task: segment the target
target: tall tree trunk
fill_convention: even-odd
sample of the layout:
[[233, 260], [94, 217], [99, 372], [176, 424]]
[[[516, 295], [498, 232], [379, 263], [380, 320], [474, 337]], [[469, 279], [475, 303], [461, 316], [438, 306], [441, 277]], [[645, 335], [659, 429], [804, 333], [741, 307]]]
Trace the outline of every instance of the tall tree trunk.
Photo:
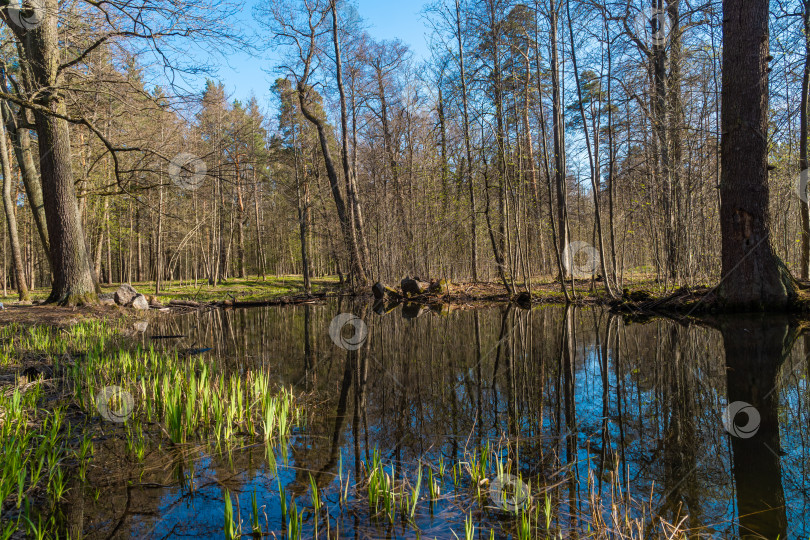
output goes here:
[[363, 286], [367, 284], [367, 279], [362, 254], [362, 247], [366, 241], [362, 236], [363, 232], [358, 226], [359, 222], [356, 215], [358, 207], [356, 191], [350, 164], [348, 121], [348, 116], [345, 89], [343, 81], [343, 73], [336, 0], [331, 0], [332, 23], [332, 37], [335, 55], [336, 69], [336, 78], [340, 99], [341, 134], [342, 150], [342, 161], [344, 176], [344, 181], [348, 206], [348, 221], [347, 225], [351, 239], [351, 247], [352, 255], [357, 257], [356, 265], [358, 269], [357, 275], [358, 285]]
[[353, 234], [344, 198], [340, 190], [338, 173], [331, 153], [325, 121], [321, 118], [310, 108], [308, 103], [310, 90], [303, 81], [299, 81], [297, 87], [299, 102], [302, 113], [307, 120], [316, 127], [333, 198], [335, 202], [337, 212], [349, 257], [351, 276], [356, 286], [363, 286], [367, 284], [368, 280], [361, 262], [357, 243]]
[[310, 217], [310, 207], [309, 184], [306, 170], [300, 173], [295, 122], [293, 120], [293, 140], [294, 166], [298, 207], [299, 229], [301, 247], [302, 269], [305, 295], [312, 295], [310, 261], [310, 235], [309, 231]]
[[266, 278], [265, 273], [265, 267], [264, 252], [262, 234], [260, 212], [260, 194], [255, 167], [252, 167], [254, 199], [254, 209], [256, 228], [257, 252], [257, 271], [263, 280]]
[[670, 147], [669, 159], [670, 177], [670, 211], [668, 223], [669, 228], [668, 263], [670, 267], [670, 277], [677, 279], [683, 266], [681, 259], [683, 230], [683, 213], [680, 207], [681, 178], [683, 155], [683, 149], [682, 128], [684, 124], [683, 119], [683, 109], [681, 91], [681, 69], [683, 41], [683, 31], [680, 25], [680, 0], [669, 0], [667, 4], [668, 17], [671, 22], [671, 28], [669, 32], [669, 71], [667, 84], [668, 100], [668, 135]]
[[768, 0], [723, 0], [722, 127], [721, 182], [722, 281], [719, 292], [721, 301], [727, 308], [760, 310], [784, 308], [796, 292], [789, 272], [776, 255], [771, 244], [768, 173], [767, 169], [768, 81], [769, 33]]
[[[493, 61], [493, 74], [492, 74], [496, 113], [496, 143], [498, 154], [498, 165], [499, 179], [498, 188], [500, 220], [498, 231], [498, 242], [492, 242], [493, 254], [495, 258], [500, 278], [509, 295], [513, 294], [512, 273], [509, 262], [509, 248], [506, 243], [508, 232], [507, 228], [506, 191], [508, 181], [509, 183], [506, 152], [507, 138], [504, 120], [504, 106], [500, 51], [501, 27], [498, 17], [498, 11], [495, 4], [495, 0], [488, 0], [488, 10]], [[489, 237], [493, 238], [492, 230]]]
[[804, 190], [800, 198], [800, 207], [802, 230], [801, 276], [805, 280], [810, 279], [810, 205], [808, 201], [807, 181], [810, 174], [808, 158], [808, 122], [810, 118], [810, 67], [810, 0], [804, 0], [803, 5], [804, 10], [803, 15], [805, 55], [804, 63], [800, 112], [800, 147], [799, 170]]
[[162, 237], [163, 213], [163, 186], [161, 182], [159, 187], [158, 214], [156, 241], [156, 265], [155, 270], [156, 274], [155, 281], [155, 293], [156, 295], [160, 294], [163, 269]]
[[106, 254], [106, 265], [105, 282], [112, 285], [113, 281], [112, 249], [109, 212], [106, 212], [104, 219], [104, 227]]
[[458, 49], [460, 73], [460, 79], [462, 91], [463, 127], [466, 154], [467, 180], [469, 192], [471, 239], [471, 255], [472, 277], [473, 282], [478, 282], [477, 229], [477, 214], [471, 142], [470, 137], [470, 128], [467, 81], [465, 66], [460, 0], [456, 0], [456, 34], [458, 45]]
[[570, 0], [566, 0], [566, 5], [570, 40], [572, 60], [580, 112], [588, 157], [593, 200], [594, 204], [594, 216], [598, 250], [599, 263], [605, 287], [610, 297], [617, 297], [611, 285], [611, 277], [608, 273], [604, 255], [605, 250], [603, 236], [600, 198], [601, 192], [599, 150], [599, 124], [594, 116], [600, 114], [601, 108], [601, 98], [597, 100], [596, 112], [592, 114], [593, 130], [593, 144], [591, 144], [591, 138], [588, 121], [586, 117], [583, 97], [582, 86], [578, 69], [577, 59], [572, 20], [570, 9]]
[[360, 201], [360, 192], [357, 181], [357, 154], [358, 150], [357, 131], [357, 115], [356, 90], [352, 88], [351, 100], [352, 120], [352, 170], [351, 179], [354, 192], [353, 203], [355, 206], [354, 215], [355, 223], [358, 233], [358, 238], [361, 243], [360, 247], [362, 256], [362, 260], [364, 268], [369, 271], [371, 267], [371, 258], [369, 249], [368, 238], [366, 234], [365, 222]]
[[[566, 166], [566, 161], [562, 103], [562, 92], [560, 74], [558, 43], [558, 6], [556, 0], [550, 0], [549, 16], [550, 20], [550, 29], [552, 94], [553, 138], [558, 222], [558, 250], [561, 255], [566, 253], [569, 242], [569, 231], [567, 201]], [[559, 279], [564, 280], [571, 275], [570, 269], [563, 265], [563, 274]]]
[[20, 301], [30, 301], [30, 296], [27, 286], [15, 214], [15, 206], [12, 196], [13, 175], [8, 151], [4, 126], [0, 122], [0, 161], [2, 161], [3, 185], [3, 201], [10, 241], [15, 278]]
[[143, 280], [143, 252], [142, 248], [141, 221], [141, 213], [140, 204], [136, 208], [136, 216], [135, 221], [137, 225], [135, 229], [137, 248], [137, 267], [136, 278], [139, 283]]
[[667, 277], [677, 278], [674, 245], [674, 222], [671, 165], [667, 107], [667, 43], [661, 33], [665, 32], [666, 28], [659, 28], [664, 17], [663, 0], [653, 0], [653, 8], [654, 18], [652, 23], [656, 32], [652, 45], [650, 60], [652, 64], [651, 70], [653, 90], [652, 103], [653, 118], [652, 119], [656, 142], [660, 191], [661, 210], [664, 232], [664, 270]]
[[[11, 108], [10, 104], [3, 102], [3, 119], [13, 146], [25, 188], [27, 197], [32, 210], [39, 235], [50, 267], [50, 248], [43, 200], [41, 180], [34, 164], [29, 131], [18, 127], [17, 117]], [[0, 81], [3, 91], [8, 93], [5, 75], [5, 71], [3, 71]], [[25, 120], [25, 110], [21, 109], [19, 113]]]
[[96, 276], [102, 276], [102, 263], [104, 239], [104, 223], [107, 218], [109, 198], [104, 197], [102, 201], [102, 205], [101, 222], [98, 227], [98, 237], [94, 254], [94, 271]]
[[237, 172], [236, 185], [238, 212], [237, 215], [237, 261], [239, 277], [243, 279], [247, 278], [247, 267], [246, 260], [244, 230], [245, 220], [245, 208], [242, 190], [242, 173], [237, 161]]
[[[57, 118], [44, 110], [36, 110], [34, 114], [38, 137], [44, 204], [50, 244], [53, 269], [53, 281], [51, 294], [47, 301], [68, 305], [97, 302], [97, 284], [94, 279], [85, 236], [80, 217], [73, 178], [69, 127], [65, 120]], [[66, 106], [59, 93], [58, 68], [60, 62], [58, 29], [57, 25], [59, 9], [57, 0], [44, 0], [43, 20], [40, 26], [31, 30], [15, 28], [16, 35], [24, 45], [25, 59], [29, 65], [36, 91], [35, 103], [54, 113], [65, 114]]]

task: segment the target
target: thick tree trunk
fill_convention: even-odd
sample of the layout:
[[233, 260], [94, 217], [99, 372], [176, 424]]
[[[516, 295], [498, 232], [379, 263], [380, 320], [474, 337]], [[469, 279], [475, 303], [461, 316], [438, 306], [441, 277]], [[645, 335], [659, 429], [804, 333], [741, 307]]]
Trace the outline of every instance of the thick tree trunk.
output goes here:
[[[73, 178], [69, 127], [67, 122], [43, 111], [35, 111], [34, 116], [38, 136], [43, 195], [53, 269], [52, 291], [48, 301], [68, 305], [97, 302], [97, 285], [93, 277], [86, 240], [81, 222]], [[57, 0], [44, 0], [43, 23], [34, 30], [17, 30], [22, 41], [37, 93], [35, 99], [37, 104], [55, 113], [65, 114], [65, 105], [58, 93], [59, 38], [57, 26], [58, 4]]]
[[0, 123], [0, 159], [2, 163], [3, 185], [3, 203], [8, 227], [15, 278], [17, 288], [20, 301], [29, 301], [30, 297], [26, 280], [15, 214], [15, 205], [12, 198], [12, 191], [13, 175], [7, 146], [5, 129]]
[[[653, 92], [651, 107], [653, 112], [653, 128], [655, 133], [658, 164], [657, 168], [660, 184], [661, 217], [664, 231], [664, 272], [667, 277], [676, 278], [676, 264], [674, 246], [674, 224], [672, 182], [667, 106], [667, 69], [668, 53], [666, 40], [659, 37], [654, 40], [650, 57]], [[655, 0], [653, 4], [656, 17], [663, 17], [662, 0]], [[658, 28], [659, 33], [666, 30]]]
[[795, 287], [787, 269], [775, 254], [770, 241], [770, 222], [768, 173], [767, 169], [768, 141], [767, 131], [769, 30], [768, 0], [723, 0], [723, 26], [721, 192], [722, 280], [719, 292], [721, 303], [729, 309], [746, 310], [783, 309], [795, 294]]
[[[808, 109], [810, 105], [810, 0], [804, 0], [803, 4], [804, 10], [803, 19], [805, 42], [805, 54], [802, 84], [802, 93], [800, 101], [800, 147], [799, 172], [802, 176], [802, 181], [806, 183], [810, 165], [808, 161], [808, 122], [810, 115]], [[808, 196], [807, 185], [803, 183], [804, 191], [799, 201], [802, 229], [801, 276], [804, 280], [810, 279], [810, 204], [808, 204]]]

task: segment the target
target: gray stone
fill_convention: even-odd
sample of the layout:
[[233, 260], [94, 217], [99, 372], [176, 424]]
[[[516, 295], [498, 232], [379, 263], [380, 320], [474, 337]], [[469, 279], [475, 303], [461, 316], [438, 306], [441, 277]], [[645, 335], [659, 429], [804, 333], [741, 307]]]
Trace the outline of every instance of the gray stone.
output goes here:
[[401, 298], [399, 292], [392, 288], [383, 284], [378, 282], [372, 288], [372, 292], [377, 300], [386, 299], [395, 300]]
[[372, 292], [375, 298], [379, 300], [384, 298], [385, 294], [385, 286], [378, 282], [372, 286]]
[[149, 305], [148, 301], [144, 295], [139, 294], [133, 299], [131, 307], [137, 310], [149, 310]]
[[122, 306], [126, 306], [135, 299], [138, 294], [136, 290], [129, 284], [122, 284], [114, 294], [114, 299], [116, 303]]
[[415, 279], [411, 279], [407, 277], [401, 281], [400, 285], [404, 296], [416, 296], [424, 294], [427, 288], [428, 284], [423, 283]]

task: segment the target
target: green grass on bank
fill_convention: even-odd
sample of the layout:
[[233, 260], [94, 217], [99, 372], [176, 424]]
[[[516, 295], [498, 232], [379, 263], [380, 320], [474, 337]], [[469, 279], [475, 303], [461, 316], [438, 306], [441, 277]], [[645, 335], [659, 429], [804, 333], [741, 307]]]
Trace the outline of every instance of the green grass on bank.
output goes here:
[[[161, 282], [161, 291], [157, 296], [163, 303], [172, 300], [191, 300], [202, 302], [222, 301], [234, 298], [243, 301], [255, 301], [266, 300], [284, 296], [297, 294], [304, 292], [303, 277], [295, 275], [267, 276], [265, 280], [256, 276], [252, 276], [245, 279], [239, 278], [230, 278], [215, 286], [210, 286], [207, 281], [190, 282], [186, 281]], [[312, 279], [312, 289], [313, 293], [323, 292], [339, 283], [337, 276]], [[140, 293], [155, 296], [155, 281], [131, 283]], [[112, 285], [102, 285], [102, 292], [113, 292], [118, 288], [118, 284]]]
[[[257, 276], [252, 276], [245, 279], [239, 278], [230, 278], [215, 286], [209, 286], [207, 281], [199, 280], [196, 284], [192, 281], [164, 281], [161, 285], [161, 292], [157, 296], [164, 303], [174, 300], [192, 300], [200, 302], [207, 302], [227, 300], [233, 297], [243, 301], [260, 301], [301, 293], [304, 289], [302, 276], [285, 275], [283, 276], [268, 276], [264, 279]], [[314, 293], [323, 292], [337, 285], [339, 281], [337, 277], [323, 277], [312, 279], [312, 288]], [[155, 281], [131, 283], [139, 293], [155, 296]], [[45, 288], [38, 288], [32, 292], [32, 300], [45, 300], [51, 290]], [[13, 289], [8, 289], [4, 297], [0, 289], [0, 301], [10, 303], [16, 301], [17, 297]], [[112, 293], [121, 285], [117, 283], [112, 285], [101, 284], [102, 292]]]
[[[161, 285], [161, 291], [157, 296], [164, 303], [174, 300], [191, 300], [201, 302], [223, 301], [235, 298], [241, 301], [262, 301], [304, 292], [303, 279], [300, 275], [281, 275], [265, 277], [230, 278], [215, 286], [210, 286], [206, 280], [192, 281], [164, 281]], [[656, 281], [653, 273], [637, 270], [625, 274], [622, 288], [631, 291], [647, 291], [655, 297], [664, 296], [679, 286]], [[533, 295], [548, 302], [556, 300], [563, 303], [565, 297], [551, 275], [531, 277], [530, 284]], [[479, 296], [483, 297], [503, 293], [503, 288], [493, 276], [491, 280], [477, 284], [465, 284], [463, 290], [473, 297]], [[592, 284], [589, 280], [578, 280], [574, 287], [577, 298], [601, 298], [606, 296], [603, 283], [598, 281]], [[313, 278], [312, 287], [314, 294], [336, 289], [339, 283], [337, 276]], [[155, 281], [131, 283], [139, 292], [151, 296], [155, 296]], [[16, 302], [17, 298], [14, 290], [9, 288], [4, 297], [0, 289], [0, 301], [8, 303]], [[32, 291], [32, 300], [44, 300], [51, 290], [44, 288]], [[120, 285], [116, 283], [111, 285], [101, 284], [102, 292], [113, 293]], [[515, 279], [515, 288], [518, 293], [524, 290], [524, 281]], [[391, 281], [388, 285], [397, 286], [398, 282]]]

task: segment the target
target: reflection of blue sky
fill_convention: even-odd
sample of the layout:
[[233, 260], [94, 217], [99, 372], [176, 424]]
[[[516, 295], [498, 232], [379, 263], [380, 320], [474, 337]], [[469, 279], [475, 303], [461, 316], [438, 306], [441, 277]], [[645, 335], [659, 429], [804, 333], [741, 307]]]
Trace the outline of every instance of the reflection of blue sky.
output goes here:
[[[665, 497], [676, 491], [691, 517], [689, 526], [725, 539], [737, 536], [736, 494], [732, 472], [730, 437], [722, 430], [721, 413], [726, 403], [722, 359], [717, 357], [719, 333], [695, 328], [682, 334], [681, 360], [688, 363], [681, 374], [690, 388], [687, 423], [694, 426], [694, 435], [685, 442], [661, 441], [667, 426], [676, 421], [663, 400], [668, 399], [660, 362], [673, 358], [671, 344], [662, 341], [659, 350], [644, 350], [638, 337], [655, 329], [638, 325], [622, 329], [621, 362], [611, 347], [606, 364], [607, 393], [603, 384], [602, 348], [588, 324], [577, 325], [573, 378], [575, 424], [572, 429], [574, 446], [578, 510], [587, 515], [589, 474], [606, 504], [610, 502], [612, 459], [627, 460], [621, 478], [629, 478], [629, 495], [641, 505], [654, 493], [653, 511], [661, 511]], [[497, 382], [492, 384], [494, 356], [478, 367], [472, 349], [461, 356], [450, 353], [454, 330], [462, 329], [471, 315], [453, 314], [439, 322], [429, 316], [410, 322], [396, 334], [401, 347], [379, 349], [379, 331], [392, 328], [372, 318], [368, 323], [372, 334], [368, 383], [368, 433], [360, 422], [358, 441], [361, 460], [377, 446], [389, 474], [391, 464], [401, 460], [411, 481], [418, 456], [435, 465], [442, 453], [449, 468], [453, 459], [453, 418], [442, 416], [440, 395], [456, 395], [462, 432], [455, 434], [462, 460], [465, 448], [472, 452], [480, 436], [496, 441], [509, 430], [510, 391], [505, 352], [501, 353]], [[278, 485], [257, 447], [254, 471], [242, 471], [231, 480], [226, 458], [198, 461], [196, 483], [201, 489], [195, 498], [175, 505], [181, 493], [175, 489], [165, 491], [161, 510], [169, 513], [152, 537], [161, 538], [175, 527], [219, 537], [223, 521], [222, 485], [239, 486], [243, 526], [249, 529], [251, 493], [256, 490], [260, 507], [265, 506], [272, 530], [280, 531]], [[807, 485], [810, 444], [805, 433], [810, 415], [806, 368], [797, 350], [782, 374], [780, 423], [783, 449], [788, 453], [781, 460], [790, 537], [807, 537], [810, 496]], [[553, 352], [542, 359], [549, 379], [542, 393], [544, 408], [542, 428], [538, 431], [537, 418], [517, 396], [522, 472], [529, 475], [568, 468], [563, 374], [559, 372], [558, 342], [543, 349]], [[323, 468], [331, 444], [332, 408], [317, 423], [301, 430], [291, 443], [289, 468], [278, 466], [288, 498], [295, 480], [308, 482], [308, 472], [295, 470], [295, 465]], [[433, 364], [452, 365], [454, 388], [424, 387], [404, 401], [386, 369], [407, 358], [418, 358], [422, 369], [432, 370]], [[415, 516], [425, 538], [447, 537], [448, 527], [463, 533], [463, 517], [451, 501], [441, 501], [432, 515], [423, 503]], [[251, 340], [241, 353], [236, 339], [234, 357], [257, 354], [271, 365], [281, 358], [293, 381], [303, 360], [301, 348], [267, 341], [260, 344]], [[334, 352], [324, 331], [315, 337], [323, 379], [330, 392], [336, 391], [346, 356]], [[335, 508], [339, 482], [335, 479], [322, 496], [331, 502], [333, 522], [340, 520], [342, 528], [367, 527], [367, 503], [348, 492], [361, 517], [354, 525]], [[338, 440], [344, 476], [354, 471], [354, 433], [351, 403]], [[482, 351], [486, 354], [497, 340], [498, 313], [482, 311]], [[541, 360], [536, 354], [519, 354], [517, 330], [502, 339], [515, 346], [513, 359], [536, 370]], [[299, 323], [291, 311], [269, 310], [271, 328]], [[408, 335], [422, 324], [435, 330], [423, 344]], [[473, 415], [480, 396], [482, 419], [471, 431], [464, 415]], [[684, 470], [676, 471], [665, 459], [674, 454], [685, 455]], [[310, 505], [307, 485], [302, 485], [298, 509]], [[602, 446], [615, 453], [600, 470]], [[133, 530], [145, 533], [154, 522], [147, 518]], [[442, 492], [452, 494], [452, 478], [448, 472]], [[384, 417], [378, 412], [393, 410], [401, 411], [401, 418]], [[406, 436], [398, 448], [393, 444], [400, 429]], [[471, 489], [464, 474], [461, 497]], [[603, 421], [607, 423], [608, 444], [603, 445]], [[548, 462], [552, 453], [560, 457], [559, 463]], [[304, 526], [308, 532], [312, 522], [309, 513]], [[426, 429], [439, 429], [443, 432], [424, 434]], [[562, 477], [545, 478], [550, 485]], [[486, 533], [486, 522], [478, 527]]]

